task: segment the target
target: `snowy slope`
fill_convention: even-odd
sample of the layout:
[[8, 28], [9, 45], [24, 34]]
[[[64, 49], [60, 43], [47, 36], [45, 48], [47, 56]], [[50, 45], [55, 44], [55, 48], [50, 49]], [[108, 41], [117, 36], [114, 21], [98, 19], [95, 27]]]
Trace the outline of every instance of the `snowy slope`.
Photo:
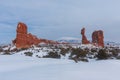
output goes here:
[[118, 60], [94, 61], [87, 63], [83, 62], [75, 63], [74, 61], [70, 60], [51, 59], [45, 59], [21, 56], [17, 54], [15, 55], [9, 55], [11, 56], [4, 55], [0, 55], [0, 80], [119, 80], [119, 76], [120, 72], [119, 67], [120, 69], [120, 61]]

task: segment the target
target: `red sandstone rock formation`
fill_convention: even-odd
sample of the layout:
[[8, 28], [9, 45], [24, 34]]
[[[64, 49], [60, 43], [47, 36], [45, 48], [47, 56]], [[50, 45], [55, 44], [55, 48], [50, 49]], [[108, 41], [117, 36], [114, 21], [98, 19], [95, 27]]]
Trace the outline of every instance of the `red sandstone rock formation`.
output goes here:
[[91, 42], [88, 41], [86, 36], [85, 35], [85, 28], [82, 28], [81, 30], [82, 40], [82, 44], [89, 44]]
[[17, 33], [16, 38], [13, 42], [16, 46], [18, 48], [27, 48], [34, 44], [35, 45], [36, 45], [41, 42], [40, 41], [36, 36], [35, 36], [30, 33], [28, 35], [27, 30], [27, 26], [23, 23], [19, 22], [17, 26], [17, 30], [16, 31]]
[[28, 48], [32, 46], [33, 45], [38, 45], [40, 43], [53, 44], [58, 44], [58, 42], [50, 40], [42, 39], [37, 38], [34, 34], [33, 36], [32, 34], [27, 32], [27, 27], [24, 23], [20, 22], [19, 22], [17, 26], [17, 28], [16, 32], [17, 32], [16, 38], [17, 39], [13, 40], [13, 44], [15, 44], [17, 48]]
[[104, 47], [104, 35], [102, 30], [98, 30], [100, 31], [94, 31], [92, 34], [92, 43], [98, 46]]

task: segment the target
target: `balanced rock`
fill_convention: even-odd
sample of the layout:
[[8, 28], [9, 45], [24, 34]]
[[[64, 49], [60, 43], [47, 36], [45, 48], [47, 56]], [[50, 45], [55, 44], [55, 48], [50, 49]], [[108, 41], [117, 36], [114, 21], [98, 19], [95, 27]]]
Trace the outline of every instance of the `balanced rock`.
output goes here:
[[81, 30], [82, 40], [82, 44], [89, 44], [91, 42], [88, 41], [86, 36], [85, 35], [85, 28], [82, 28]]
[[102, 30], [97, 30], [99, 31], [94, 31], [92, 34], [92, 43], [95, 45], [99, 46], [104, 47], [104, 35]]

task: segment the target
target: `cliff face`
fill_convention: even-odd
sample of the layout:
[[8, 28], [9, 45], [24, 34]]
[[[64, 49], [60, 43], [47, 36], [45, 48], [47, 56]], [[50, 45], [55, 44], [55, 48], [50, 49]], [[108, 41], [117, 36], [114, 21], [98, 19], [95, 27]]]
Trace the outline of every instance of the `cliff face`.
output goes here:
[[102, 30], [97, 30], [99, 31], [94, 31], [92, 34], [92, 43], [99, 46], [104, 47], [104, 35]]
[[36, 45], [36, 44], [40, 43], [40, 40], [35, 36], [30, 33], [27, 32], [27, 28], [26, 24], [19, 22], [17, 26], [17, 30], [16, 31], [17, 33], [16, 38], [13, 42], [16, 46], [18, 48], [27, 48], [34, 44]]
[[82, 44], [89, 44], [90, 43], [87, 39], [86, 35], [85, 34], [85, 28], [82, 28], [81, 30], [82, 40]]

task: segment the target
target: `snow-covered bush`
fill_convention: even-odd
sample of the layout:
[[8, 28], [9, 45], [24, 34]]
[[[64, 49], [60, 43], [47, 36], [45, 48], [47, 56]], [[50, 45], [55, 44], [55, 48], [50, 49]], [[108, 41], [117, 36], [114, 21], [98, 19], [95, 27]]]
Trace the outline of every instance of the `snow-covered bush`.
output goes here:
[[70, 50], [70, 48], [60, 48], [60, 54], [62, 54], [63, 56], [67, 56], [66, 55]]
[[73, 48], [70, 56], [70, 59], [74, 60], [75, 62], [82, 61], [88, 62], [86, 54], [87, 56], [88, 52], [88, 51], [84, 49], [78, 48]]
[[108, 59], [109, 56], [107, 52], [106, 53], [106, 49], [100, 49], [98, 52], [97, 56], [96, 54], [97, 59]]
[[6, 50], [5, 50], [3, 54], [4, 55], [11, 55], [10, 51]]
[[25, 52], [24, 54], [27, 56], [32, 56], [34, 54], [31, 52]]
[[0, 52], [3, 52], [3, 50], [4, 49], [0, 48]]
[[59, 59], [60, 57], [60, 55], [56, 52], [51, 51], [47, 54], [49, 55], [43, 56], [43, 58], [55, 58]]

